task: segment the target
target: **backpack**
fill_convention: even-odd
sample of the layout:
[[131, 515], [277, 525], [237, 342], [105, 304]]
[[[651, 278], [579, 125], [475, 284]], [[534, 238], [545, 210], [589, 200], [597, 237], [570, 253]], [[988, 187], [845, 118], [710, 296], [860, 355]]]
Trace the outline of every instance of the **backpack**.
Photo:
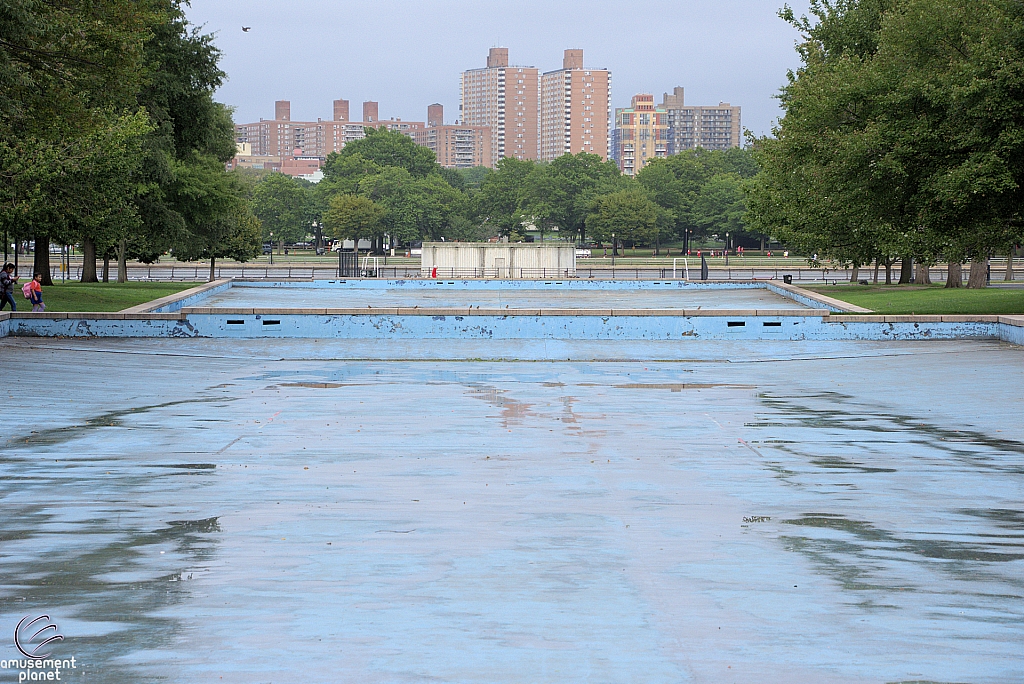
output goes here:
[[30, 299], [32, 290], [31, 285], [33, 281], [29, 281], [24, 284], [22, 288], [23, 295], [26, 299]]

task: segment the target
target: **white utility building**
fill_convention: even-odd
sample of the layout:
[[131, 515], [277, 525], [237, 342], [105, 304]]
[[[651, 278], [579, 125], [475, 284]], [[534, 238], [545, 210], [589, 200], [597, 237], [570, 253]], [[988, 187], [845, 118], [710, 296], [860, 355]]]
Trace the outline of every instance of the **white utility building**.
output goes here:
[[576, 253], [574, 244], [498, 243], [444, 242], [423, 242], [420, 273], [425, 277], [452, 278], [483, 278], [516, 279], [576, 277]]

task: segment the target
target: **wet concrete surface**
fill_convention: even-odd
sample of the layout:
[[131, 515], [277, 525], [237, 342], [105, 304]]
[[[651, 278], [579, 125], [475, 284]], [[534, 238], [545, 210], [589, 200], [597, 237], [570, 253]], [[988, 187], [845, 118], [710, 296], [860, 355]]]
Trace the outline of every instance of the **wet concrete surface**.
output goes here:
[[202, 300], [200, 306], [223, 307], [298, 308], [333, 308], [462, 307], [540, 309], [613, 308], [743, 310], [768, 309], [808, 309], [800, 303], [765, 289], [706, 289], [674, 287], [670, 289], [582, 289], [526, 288], [512, 289], [495, 285], [494, 289], [484, 289], [482, 285], [468, 289], [441, 286], [435, 291], [425, 287], [366, 288], [312, 287], [250, 287], [236, 283], [230, 288]]
[[[358, 344], [304, 340], [6, 340], [0, 342], [4, 383], [3, 447], [0, 456], [0, 658], [15, 657], [8, 635], [22, 616], [47, 612], [67, 638], [54, 652], [78, 661], [62, 682], [896, 682], [1010, 682], [1024, 680], [1024, 420], [1024, 349], [994, 342], [862, 343], [688, 342], [670, 362], [354, 361]], [[632, 359], [644, 346], [605, 342], [586, 352], [595, 358]], [[450, 341], [418, 342], [419, 358], [452, 354]], [[480, 343], [479, 359], [497, 343]]]

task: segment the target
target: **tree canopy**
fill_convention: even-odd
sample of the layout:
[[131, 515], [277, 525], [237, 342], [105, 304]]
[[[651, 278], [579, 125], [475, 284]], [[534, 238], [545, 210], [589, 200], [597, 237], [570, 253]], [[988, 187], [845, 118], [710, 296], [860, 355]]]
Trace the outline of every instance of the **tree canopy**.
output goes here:
[[788, 8], [781, 14], [804, 33], [799, 49], [803, 64], [780, 94], [785, 113], [772, 136], [757, 140], [755, 155], [763, 171], [752, 184], [749, 220], [761, 230], [831, 259], [855, 265], [901, 257], [905, 269], [900, 281], [909, 280], [909, 261], [972, 261], [971, 286], [982, 286], [988, 256], [1022, 240], [1021, 201], [1022, 162], [1021, 47], [1024, 43], [1024, 10], [1012, 0], [846, 0], [811, 3], [811, 18], [796, 18]]

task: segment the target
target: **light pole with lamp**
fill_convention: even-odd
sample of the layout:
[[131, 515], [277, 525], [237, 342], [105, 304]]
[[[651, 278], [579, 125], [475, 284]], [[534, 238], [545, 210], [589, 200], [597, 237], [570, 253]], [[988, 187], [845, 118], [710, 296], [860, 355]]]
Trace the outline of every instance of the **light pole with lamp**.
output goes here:
[[728, 266], [729, 264], [730, 239], [729, 234], [727, 231], [725, 235], [726, 239], [725, 260], [725, 265]]
[[616, 248], [616, 239], [614, 231], [611, 236], [612, 240], [613, 253], [612, 254], [612, 263], [613, 269], [615, 264]]
[[274, 238], [273, 240], [274, 235], [272, 231], [269, 233], [270, 239], [270, 246], [269, 261], [270, 265], [273, 265], [273, 260]]

